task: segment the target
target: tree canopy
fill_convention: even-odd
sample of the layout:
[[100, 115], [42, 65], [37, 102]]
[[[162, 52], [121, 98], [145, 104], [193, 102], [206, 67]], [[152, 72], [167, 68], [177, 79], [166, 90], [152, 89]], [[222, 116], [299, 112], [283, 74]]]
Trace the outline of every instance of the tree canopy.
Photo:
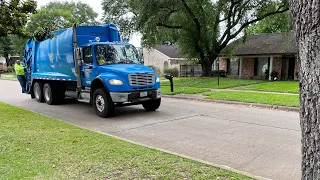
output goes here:
[[[212, 68], [212, 64], [222, 50], [234, 39], [241, 35], [245, 28], [252, 24], [262, 20], [267, 17], [288, 11], [288, 4], [287, 0], [218, 0], [214, 1], [210, 0], [160, 0], [156, 1], [150, 0], [103, 0], [103, 6], [105, 13], [106, 21], [117, 24], [124, 33], [131, 33], [133, 30], [138, 31], [142, 34], [143, 45], [152, 47], [158, 43], [163, 41], [164, 34], [171, 38], [170, 33], [175, 33], [177, 38], [177, 44], [179, 44], [181, 52], [187, 57], [193, 58], [197, 58], [202, 65], [203, 75], [207, 76], [211, 75]], [[134, 28], [128, 30], [124, 28], [128, 23], [132, 24]]]
[[55, 2], [50, 2], [46, 5], [40, 8], [36, 14], [34, 14], [30, 17], [30, 21], [27, 26], [27, 30], [30, 32], [34, 32], [39, 28], [47, 27], [51, 29], [58, 29], [63, 28], [70, 27], [74, 24], [81, 25], [93, 25], [97, 24], [96, 19], [98, 15], [88, 4], [80, 2], [71, 2], [65, 1], [67, 2], [53, 1]]
[[15, 34], [21, 36], [27, 36], [28, 34], [25, 30], [25, 23], [26, 25], [28, 19], [31, 14], [36, 12], [37, 3], [33, 0], [9, 0], [11, 1], [5, 0], [0, 0], [0, 12], [1, 16], [0, 21], [0, 37], [4, 37], [8, 35], [9, 34]]
[[260, 34], [277, 33], [283, 33], [290, 32], [292, 29], [292, 23], [291, 16], [289, 12], [284, 12], [286, 13], [279, 14], [272, 16], [266, 18], [256, 23], [251, 25], [245, 30], [247, 34], [254, 35]]
[[[8, 61], [8, 55], [23, 55], [23, 51], [28, 37], [32, 34], [40, 36], [42, 33], [55, 29], [70, 27], [74, 24], [81, 25], [92, 25], [97, 24], [96, 19], [98, 15], [88, 4], [79, 2], [78, 3], [72, 2], [61, 2], [57, 1], [48, 3], [47, 5], [42, 7], [35, 13], [36, 5], [35, 1], [25, 1], [13, 0], [9, 2], [4, 0], [0, 0], [1, 6], [0, 12], [3, 14], [12, 14], [12, 16], [2, 15], [0, 22], [0, 55], [5, 57]], [[29, 16], [30, 18], [26, 28], [25, 25]], [[14, 21], [19, 21], [19, 25]], [[8, 35], [10, 34], [18, 34], [16, 35]]]

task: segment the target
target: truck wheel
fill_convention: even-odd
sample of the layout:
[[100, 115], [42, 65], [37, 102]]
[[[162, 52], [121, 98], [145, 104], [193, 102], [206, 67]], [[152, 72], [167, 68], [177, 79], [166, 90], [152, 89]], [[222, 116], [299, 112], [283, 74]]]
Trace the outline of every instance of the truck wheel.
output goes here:
[[100, 88], [96, 90], [93, 95], [93, 105], [95, 110], [98, 115], [99, 116], [104, 118], [113, 116], [114, 114], [114, 103], [113, 103], [109, 94], [107, 94], [103, 88]]
[[35, 99], [39, 102], [44, 102], [43, 93], [42, 94], [43, 88], [43, 84], [40, 82], [36, 82], [35, 84], [34, 82], [33, 88], [33, 92]]
[[161, 98], [157, 99], [149, 101], [142, 103], [142, 106], [146, 109], [144, 110], [150, 111], [154, 111], [160, 107], [161, 102]]
[[47, 104], [52, 105], [57, 104], [58, 100], [59, 100], [57, 96], [58, 95], [56, 90], [55, 89], [54, 85], [50, 83], [46, 83], [43, 87], [43, 93], [44, 99]]

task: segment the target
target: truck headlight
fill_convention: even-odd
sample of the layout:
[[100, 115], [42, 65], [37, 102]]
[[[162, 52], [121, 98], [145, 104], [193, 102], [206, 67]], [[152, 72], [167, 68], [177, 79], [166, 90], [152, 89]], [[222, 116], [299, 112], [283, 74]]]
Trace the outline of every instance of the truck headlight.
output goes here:
[[108, 84], [115, 85], [123, 85], [123, 82], [121, 80], [114, 79], [107, 81], [110, 83]]
[[156, 82], [160, 82], [160, 78], [158, 76], [156, 79]]

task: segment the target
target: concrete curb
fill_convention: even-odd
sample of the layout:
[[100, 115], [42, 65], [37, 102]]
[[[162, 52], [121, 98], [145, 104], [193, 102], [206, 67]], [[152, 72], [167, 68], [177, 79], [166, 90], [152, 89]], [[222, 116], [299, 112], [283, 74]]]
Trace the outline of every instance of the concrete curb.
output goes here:
[[51, 116], [42, 114], [32, 110], [25, 109], [21, 107], [8, 104], [8, 105], [23, 109], [33, 113], [40, 114], [46, 117], [58, 120], [59, 121], [84, 129], [101, 134], [109, 136], [116, 139], [120, 140], [137, 145], [151, 149], [157, 150], [165, 153], [177, 156], [195, 161], [218, 168], [226, 170], [239, 174], [247, 176], [254, 179], [261, 180], [271, 180], [271, 179], [255, 175], [251, 174], [250, 173], [234, 169], [234, 168], [224, 165], [220, 165], [189, 156], [171, 151], [155, 147], [147, 145], [130, 140], [123, 138], [107, 133], [89, 129], [63, 120], [52, 117]]
[[217, 103], [226, 104], [239, 105], [246, 106], [263, 108], [270, 109], [286, 111], [299, 112], [300, 109], [295, 107], [280, 106], [274, 105], [261, 104], [253, 103], [249, 103], [233, 101], [214, 100], [209, 99], [195, 98], [182, 96], [176, 95], [162, 95], [162, 97], [167, 98], [175, 99], [192, 100], [206, 102]]

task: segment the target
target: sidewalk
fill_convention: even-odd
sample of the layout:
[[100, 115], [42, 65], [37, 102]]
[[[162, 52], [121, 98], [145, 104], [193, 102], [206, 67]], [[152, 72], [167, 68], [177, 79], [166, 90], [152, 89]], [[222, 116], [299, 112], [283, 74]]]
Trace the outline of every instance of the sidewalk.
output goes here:
[[279, 92], [262, 91], [249, 90], [233, 89], [211, 89], [211, 91], [226, 91], [241, 92], [248, 92], [259, 93], [274, 94], [278, 94], [282, 95], [280, 94], [287, 95], [298, 95], [297, 93], [293, 93]]
[[[202, 95], [205, 93], [201, 93], [199, 94], [186, 94], [168, 95], [164, 95], [162, 96], [166, 98], [179, 99], [190, 100], [197, 101], [210, 102], [215, 103], [230, 104], [244, 106], [256, 107], [263, 108], [271, 109], [276, 110], [288, 111], [299, 112], [299, 108], [295, 107], [282, 106], [274, 105], [262, 104], [256, 103], [252, 103], [233, 101], [217, 100], [207, 99]], [[217, 90], [215, 89], [210, 90], [213, 91], [224, 91], [228, 89], [221, 89]], [[246, 91], [249, 92], [260, 92], [258, 91]], [[269, 92], [265, 92], [263, 93], [267, 93]], [[276, 93], [274, 94], [278, 94], [280, 93]], [[234, 90], [231, 90], [229, 91], [233, 91]], [[235, 91], [239, 91], [237, 90], [236, 90]]]

